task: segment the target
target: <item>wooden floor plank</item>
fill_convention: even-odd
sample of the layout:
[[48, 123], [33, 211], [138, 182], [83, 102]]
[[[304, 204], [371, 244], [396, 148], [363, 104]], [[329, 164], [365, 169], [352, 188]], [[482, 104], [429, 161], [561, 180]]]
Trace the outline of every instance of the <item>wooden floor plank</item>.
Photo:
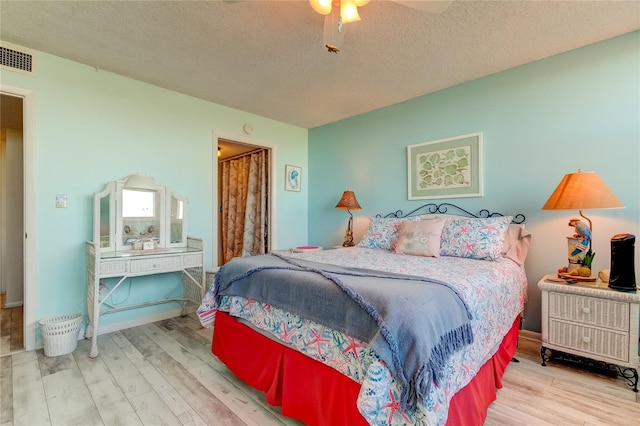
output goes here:
[[101, 356], [92, 359], [87, 355], [90, 349], [91, 344], [89, 340], [84, 340], [79, 343], [78, 350], [74, 355], [76, 362], [98, 411], [105, 424], [110, 425], [138, 425], [142, 424], [131, 404], [103, 361]]
[[179, 343], [191, 353], [204, 363], [212, 367], [226, 377], [231, 381], [237, 381], [237, 379], [217, 357], [212, 356], [211, 347], [211, 335], [206, 338], [196, 332], [193, 326], [194, 320], [187, 317], [181, 317], [180, 323], [171, 320], [163, 321], [159, 326], [165, 333]]
[[135, 367], [109, 335], [100, 336], [99, 343], [99, 351], [100, 357], [104, 362], [111, 374], [115, 379], [127, 398], [130, 398], [147, 393], [152, 390], [151, 386]]
[[190, 410], [183, 413], [178, 416], [178, 419], [182, 425], [199, 426], [209, 426], [209, 424], [202, 419], [194, 410]]
[[[58, 357], [45, 357], [42, 350], [13, 353], [0, 358], [1, 398], [0, 426], [64, 424], [151, 425], [167, 424], [200, 425], [281, 425], [300, 426], [301, 422], [281, 416], [279, 407], [269, 406], [263, 393], [238, 380], [211, 352], [211, 329], [203, 329], [194, 314], [103, 335], [99, 339], [100, 355], [93, 359], [89, 358], [90, 340], [81, 340], [75, 353]], [[516, 356], [521, 362], [509, 364], [496, 400], [489, 408], [485, 425], [493, 426], [602, 425], [636, 425], [640, 416], [640, 399], [623, 380], [586, 372], [557, 362], [550, 362], [547, 367], [541, 366], [540, 342], [530, 339], [521, 339]], [[62, 400], [73, 400], [73, 406], [69, 405]]]
[[113, 339], [123, 352], [129, 359], [138, 371], [149, 383], [169, 408], [173, 414], [179, 418], [184, 414], [186, 418], [191, 418], [195, 424], [203, 420], [193, 411], [191, 407], [169, 383], [159, 371], [145, 359], [145, 358], [131, 343], [122, 333], [117, 332], [112, 334]]
[[23, 306], [19, 306], [10, 308], [5, 308], [6, 294], [0, 294], [0, 356], [10, 354], [23, 349], [24, 345], [23, 338], [24, 334], [23, 325]]
[[67, 369], [42, 377], [42, 380], [46, 395], [48, 408], [51, 418], [51, 423], [55, 425], [103, 425], [104, 423], [96, 407], [80, 371], [77, 369]]
[[76, 369], [77, 365], [72, 353], [53, 357], [46, 357], [43, 350], [37, 350], [36, 352], [42, 376], [45, 377], [45, 376], [70, 369]]
[[207, 421], [211, 421], [219, 425], [244, 425], [245, 423], [201, 384], [177, 361], [164, 351], [146, 333], [141, 326], [138, 330], [131, 329], [122, 331], [124, 336], [145, 356], [154, 367], [160, 371], [168, 381], [189, 403], [197, 414]]
[[250, 397], [230, 383], [215, 370], [208, 366], [202, 366], [190, 369], [189, 372], [204, 386], [223, 403], [248, 425], [264, 426], [271, 425], [280, 425], [283, 423], [275, 417], [272, 413], [255, 404], [251, 404]]
[[166, 334], [161, 328], [154, 324], [149, 324], [140, 327], [155, 343], [174, 359], [182, 365], [186, 369], [188, 369], [204, 365], [202, 360], [190, 352], [182, 345], [177, 341]]
[[[240, 392], [239, 400], [243, 401], [247, 398], [252, 399], [251, 404], [257, 404], [256, 408], [261, 407], [263, 412], [270, 413], [270, 416], [278, 418], [280, 423], [285, 423], [291, 425], [302, 425], [296, 420], [282, 417], [280, 407], [273, 407], [267, 403], [264, 393], [258, 391], [243, 383], [216, 357], [211, 355], [212, 330], [203, 328], [195, 315], [182, 316], [162, 321], [157, 324], [165, 333], [173, 338], [208, 365], [214, 368], [218, 374], [214, 375], [219, 384], [224, 382], [218, 380], [222, 378], [234, 385], [235, 392]], [[242, 420], [251, 422], [255, 421], [250, 417]], [[220, 393], [212, 392], [222, 400]], [[201, 381], [199, 373], [194, 375]], [[207, 330], [207, 333], [198, 333], [203, 330]], [[241, 402], [246, 406], [251, 406], [245, 402]], [[239, 411], [233, 410], [240, 416]], [[204, 386], [208, 384], [203, 382]]]
[[17, 364], [31, 362], [38, 362], [38, 358], [37, 351], [22, 351], [11, 355], [12, 365], [15, 367]]
[[12, 336], [9, 335], [5, 336], [0, 336], [0, 354], [7, 354], [11, 352], [11, 337]]
[[139, 417], [145, 425], [175, 425], [179, 423], [177, 418], [156, 392], [153, 389], [148, 392], [129, 399]]
[[0, 425], [7, 424], [13, 420], [13, 403], [12, 372], [12, 366], [11, 357], [0, 357]]
[[[51, 424], [46, 397], [37, 357], [34, 352], [33, 356], [21, 358], [17, 357], [18, 362], [12, 362], [13, 407], [13, 424], [17, 426], [20, 425], [47, 425]], [[12, 355], [12, 361], [17, 358]]]

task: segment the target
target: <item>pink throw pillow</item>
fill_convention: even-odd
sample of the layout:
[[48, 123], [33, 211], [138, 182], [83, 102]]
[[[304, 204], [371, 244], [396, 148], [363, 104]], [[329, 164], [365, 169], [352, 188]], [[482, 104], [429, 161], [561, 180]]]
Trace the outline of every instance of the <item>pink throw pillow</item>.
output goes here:
[[436, 219], [425, 220], [414, 222], [403, 222], [398, 231], [398, 241], [395, 250], [396, 254], [401, 254], [421, 256], [440, 257], [440, 243], [442, 231], [445, 224], [445, 220], [441, 218]]

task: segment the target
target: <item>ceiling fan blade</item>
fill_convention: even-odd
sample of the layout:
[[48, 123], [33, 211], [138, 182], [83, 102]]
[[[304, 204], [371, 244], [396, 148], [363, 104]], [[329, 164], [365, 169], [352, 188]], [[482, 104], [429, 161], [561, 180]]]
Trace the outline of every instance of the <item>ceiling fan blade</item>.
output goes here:
[[432, 0], [426, 1], [422, 0], [390, 0], [396, 3], [404, 6], [420, 10], [431, 13], [438, 14], [443, 12], [449, 7], [453, 0]]

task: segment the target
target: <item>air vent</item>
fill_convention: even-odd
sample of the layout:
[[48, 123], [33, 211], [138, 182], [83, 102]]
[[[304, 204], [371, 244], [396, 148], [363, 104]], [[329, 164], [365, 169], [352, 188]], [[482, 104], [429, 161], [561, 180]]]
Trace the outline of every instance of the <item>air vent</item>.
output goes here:
[[33, 66], [34, 58], [32, 54], [1, 46], [0, 47], [1, 65], [7, 69], [33, 75], [34, 71]]

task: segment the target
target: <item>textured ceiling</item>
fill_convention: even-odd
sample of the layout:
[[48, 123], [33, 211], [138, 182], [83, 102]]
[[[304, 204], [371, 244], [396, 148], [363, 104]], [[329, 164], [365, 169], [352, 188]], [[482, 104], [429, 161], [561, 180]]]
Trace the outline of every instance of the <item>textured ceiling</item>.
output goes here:
[[7, 42], [45, 52], [230, 107], [306, 128], [310, 128], [394, 104], [464, 82], [629, 32], [640, 29], [640, 1], [454, 1], [442, 14], [432, 14], [387, 1], [373, 1], [360, 9], [361, 22], [348, 24], [344, 42], [339, 54], [328, 53], [323, 46], [323, 17], [314, 12], [307, 1], [98, 1], [0, 1], [0, 38]]

